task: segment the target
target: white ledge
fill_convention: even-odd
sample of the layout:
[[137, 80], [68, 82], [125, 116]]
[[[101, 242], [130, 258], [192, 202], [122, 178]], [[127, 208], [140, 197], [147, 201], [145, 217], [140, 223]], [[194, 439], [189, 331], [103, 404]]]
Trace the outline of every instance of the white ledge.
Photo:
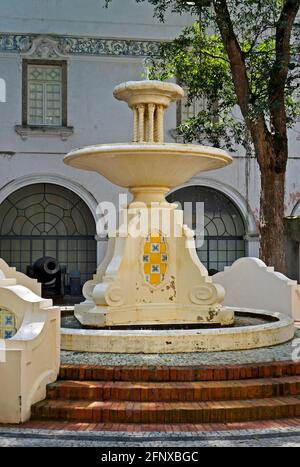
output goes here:
[[20, 135], [23, 140], [25, 140], [29, 137], [36, 136], [34, 137], [48, 136], [52, 136], [56, 137], [58, 136], [64, 141], [74, 133], [74, 128], [70, 126], [66, 127], [62, 126], [58, 127], [44, 126], [29, 126], [15, 125], [15, 131]]

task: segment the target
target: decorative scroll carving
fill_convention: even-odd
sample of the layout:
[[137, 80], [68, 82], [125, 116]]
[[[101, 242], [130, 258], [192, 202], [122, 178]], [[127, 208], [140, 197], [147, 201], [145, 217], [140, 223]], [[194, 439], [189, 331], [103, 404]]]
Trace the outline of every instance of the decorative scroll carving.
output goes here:
[[120, 306], [124, 304], [124, 295], [123, 290], [119, 287], [110, 286], [105, 295], [105, 299], [108, 305], [113, 307], [118, 306]]
[[29, 57], [43, 59], [57, 59], [62, 58], [63, 55], [59, 49], [59, 39], [47, 36], [38, 36], [33, 39], [30, 47], [25, 53], [26, 57]]
[[195, 286], [191, 289], [189, 293], [189, 297], [192, 303], [199, 305], [217, 304], [221, 302], [224, 297], [223, 288], [213, 284], [203, 284]]
[[94, 281], [92, 280], [88, 280], [84, 285], [82, 291], [83, 296], [88, 300], [92, 300], [93, 292], [95, 285], [96, 285]]

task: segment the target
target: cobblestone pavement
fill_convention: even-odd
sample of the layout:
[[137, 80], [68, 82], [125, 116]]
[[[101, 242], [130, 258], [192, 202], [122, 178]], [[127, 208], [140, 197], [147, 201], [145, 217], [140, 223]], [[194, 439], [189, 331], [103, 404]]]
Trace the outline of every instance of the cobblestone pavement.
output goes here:
[[122, 365], [130, 365], [134, 366], [143, 365], [155, 366], [158, 365], [179, 366], [209, 364], [213, 365], [228, 364], [238, 364], [292, 360], [294, 354], [299, 360], [300, 356], [300, 331], [298, 328], [295, 333], [295, 338], [291, 341], [281, 345], [252, 350], [215, 352], [164, 354], [117, 354], [62, 351], [61, 356], [61, 364], [92, 364], [113, 366]]
[[119, 432], [101, 432], [36, 430], [8, 428], [0, 428], [0, 447], [119, 447], [209, 447], [300, 447], [300, 428], [287, 428], [264, 430], [239, 430], [231, 431], [186, 433], [182, 432], [176, 433], [144, 432], [137, 433]]

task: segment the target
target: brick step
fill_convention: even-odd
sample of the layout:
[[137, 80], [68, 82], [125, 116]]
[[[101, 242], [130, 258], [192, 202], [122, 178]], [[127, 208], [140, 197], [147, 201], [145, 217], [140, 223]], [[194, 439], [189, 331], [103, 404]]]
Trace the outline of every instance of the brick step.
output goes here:
[[202, 366], [192, 367], [166, 367], [168, 366], [158, 367], [112, 366], [84, 365], [62, 365], [60, 369], [59, 379], [63, 380], [112, 381], [145, 382], [150, 381], [157, 382], [172, 381], [176, 382], [180, 381], [184, 382], [193, 381], [218, 381], [280, 377], [285, 376], [293, 376], [300, 375], [300, 362], [296, 363], [292, 361], [283, 361], [281, 362], [275, 362], [254, 364]]
[[138, 402], [181, 401], [195, 402], [202, 401], [237, 400], [295, 395], [300, 395], [300, 380], [299, 376], [289, 376], [291, 377], [273, 378], [266, 378], [245, 380], [190, 382], [185, 383], [181, 382], [141, 382], [143, 383], [118, 381], [113, 382], [101, 381], [58, 381], [47, 386], [47, 399], [63, 399], [72, 400], [76, 399], [96, 401], [134, 401]]
[[274, 419], [300, 416], [300, 396], [290, 397], [282, 397], [233, 401], [195, 402], [158, 402], [98, 401], [94, 402], [85, 400], [72, 401], [68, 400], [48, 400], [37, 403], [32, 408], [32, 419], [39, 420], [53, 420], [76, 421], [95, 423], [140, 423], [144, 424], [153, 423], [185, 423], [222, 423]]

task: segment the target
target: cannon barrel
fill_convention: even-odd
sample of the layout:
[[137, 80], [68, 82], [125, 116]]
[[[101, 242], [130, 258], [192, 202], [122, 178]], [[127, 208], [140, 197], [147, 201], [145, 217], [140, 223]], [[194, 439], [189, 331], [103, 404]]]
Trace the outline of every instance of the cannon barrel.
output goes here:
[[40, 282], [45, 284], [50, 282], [56, 278], [61, 269], [60, 265], [56, 259], [51, 257], [42, 257], [37, 260], [33, 265], [33, 269], [34, 277]]

